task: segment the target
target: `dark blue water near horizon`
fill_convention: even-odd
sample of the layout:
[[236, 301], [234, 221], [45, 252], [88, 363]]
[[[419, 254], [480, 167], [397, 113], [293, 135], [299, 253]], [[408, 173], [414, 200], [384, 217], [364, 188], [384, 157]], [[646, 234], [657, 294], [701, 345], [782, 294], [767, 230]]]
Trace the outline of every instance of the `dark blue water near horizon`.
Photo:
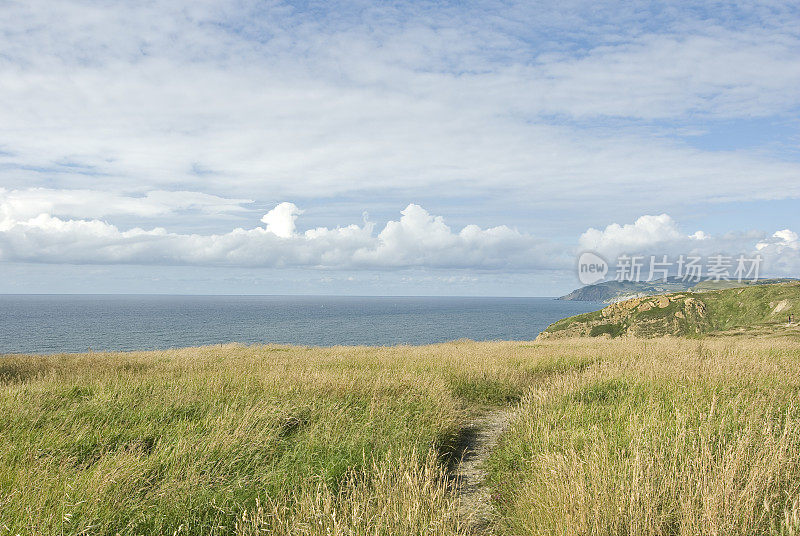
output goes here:
[[555, 300], [551, 298], [280, 296], [59, 295], [0, 295], [0, 353], [51, 353], [97, 351], [151, 350], [235, 342], [248, 344], [271, 343], [321, 346], [344, 345], [370, 345], [427, 344], [465, 338], [476, 340], [532, 340], [549, 324], [561, 318], [601, 308], [603, 303]]

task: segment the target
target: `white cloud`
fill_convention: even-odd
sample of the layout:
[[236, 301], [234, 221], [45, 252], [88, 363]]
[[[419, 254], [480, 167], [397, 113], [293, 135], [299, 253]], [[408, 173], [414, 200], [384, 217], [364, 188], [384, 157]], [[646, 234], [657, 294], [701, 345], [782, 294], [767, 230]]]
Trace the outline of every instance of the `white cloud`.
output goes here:
[[261, 219], [267, 226], [248, 229], [237, 228], [228, 233], [209, 235], [172, 233], [162, 228], [122, 230], [101, 220], [63, 219], [48, 214], [7, 222], [0, 232], [0, 260], [34, 262], [90, 264], [159, 264], [266, 267], [310, 267], [332, 269], [389, 269], [414, 267], [437, 268], [506, 269], [549, 269], [566, 266], [568, 261], [561, 248], [504, 226], [482, 229], [474, 225], [469, 225], [454, 233], [440, 217], [431, 216], [420, 206], [412, 204], [402, 211], [400, 221], [389, 221], [381, 232], [375, 236], [372, 223], [333, 228], [320, 227], [300, 233], [295, 230], [295, 220], [301, 212], [293, 203], [281, 203]]
[[62, 217], [95, 218], [118, 215], [127, 215], [150, 218], [162, 216], [186, 210], [195, 210], [207, 215], [215, 215], [223, 213], [244, 211], [243, 205], [253, 201], [244, 199], [228, 199], [199, 192], [177, 191], [149, 191], [140, 196], [134, 196], [94, 190], [59, 190], [43, 188], [33, 188], [17, 190], [6, 190], [0, 186], [0, 230], [8, 229], [16, 222], [44, 214]]
[[756, 248], [759, 254], [765, 258], [776, 274], [792, 277], [800, 277], [800, 237], [797, 232], [787, 229], [776, 231], [770, 238], [766, 238], [760, 241], [756, 244]]
[[531, 76], [534, 81], [541, 81], [545, 95], [542, 105], [554, 113], [563, 113], [578, 117], [602, 115], [656, 119], [673, 118], [692, 113], [725, 117], [768, 115], [790, 110], [798, 105], [798, 94], [786, 89], [800, 86], [800, 62], [797, 55], [800, 42], [797, 37], [764, 30], [732, 31], [713, 27], [700, 34], [644, 34], [633, 40], [596, 47], [583, 57], [577, 58], [566, 56], [555, 57], [540, 67], [541, 72]]
[[[376, 5], [356, 9], [334, 3], [322, 18], [276, 2], [257, 10], [235, 3], [104, 4], [68, 2], [20, 2], [2, 8], [8, 16], [0, 17], [0, 66], [4, 73], [0, 85], [0, 179], [8, 188], [42, 184], [64, 189], [155, 190], [180, 189], [268, 199], [325, 197], [360, 192], [408, 200], [422, 191], [431, 196], [502, 196], [502, 202], [562, 208], [585, 202], [626, 204], [642, 211], [662, 211], [687, 202], [790, 198], [800, 196], [800, 165], [762, 153], [701, 151], [643, 128], [638, 120], [684, 121], [687, 117], [744, 118], [785, 113], [799, 105], [798, 38], [788, 22], [760, 7], [752, 24], [729, 29], [721, 12], [719, 26], [677, 24], [667, 16], [662, 28], [642, 27], [641, 6], [584, 9], [511, 3], [502, 14], [489, 2], [462, 8]], [[601, 129], [607, 117], [635, 119], [634, 123]], [[609, 21], [630, 29], [609, 36]]]
[[689, 237], [696, 240], [706, 240], [710, 238], [708, 234], [701, 230], [697, 231], [691, 235]]
[[653, 256], [660, 260], [665, 254], [673, 263], [680, 255], [708, 257], [721, 254], [735, 258], [743, 255], [750, 260], [759, 254], [763, 260], [761, 276], [781, 276], [800, 277], [800, 239], [796, 233], [788, 229], [775, 232], [770, 238], [765, 238], [763, 233], [755, 231], [714, 235], [701, 231], [688, 235], [682, 233], [677, 223], [667, 213], [657, 216], [642, 216], [631, 224], [610, 224], [603, 230], [591, 228], [582, 234], [579, 240], [579, 249], [598, 252], [613, 264], [620, 255], [635, 255], [648, 259]]
[[787, 247], [793, 249], [800, 249], [800, 237], [798, 237], [798, 234], [788, 229], [783, 229], [785, 230], [778, 231], [774, 233], [773, 237], [779, 240], [778, 245], [783, 247]]
[[534, 237], [503, 226], [482, 229], [475, 225], [468, 225], [455, 234], [441, 217], [432, 216], [420, 206], [412, 204], [402, 210], [400, 221], [390, 221], [378, 235], [376, 248], [358, 250], [356, 258], [364, 264], [384, 263], [394, 266], [410, 266], [418, 264], [447, 267], [463, 266], [475, 268], [490, 268], [497, 267], [516, 268], [527, 267], [550, 268], [562, 265], [564, 258], [558, 255], [559, 248]]
[[580, 236], [579, 241], [580, 248], [606, 253], [611, 252], [629, 252], [654, 247], [660, 244], [672, 242], [685, 238], [678, 229], [676, 222], [667, 213], [655, 216], [649, 215], [641, 216], [632, 224], [620, 225], [616, 223], [609, 224], [603, 231], [593, 228], [589, 229]]
[[281, 238], [289, 238], [295, 233], [295, 222], [297, 218], [303, 211], [292, 203], [286, 202], [282, 202], [262, 217], [261, 221], [266, 224], [266, 231], [272, 233]]

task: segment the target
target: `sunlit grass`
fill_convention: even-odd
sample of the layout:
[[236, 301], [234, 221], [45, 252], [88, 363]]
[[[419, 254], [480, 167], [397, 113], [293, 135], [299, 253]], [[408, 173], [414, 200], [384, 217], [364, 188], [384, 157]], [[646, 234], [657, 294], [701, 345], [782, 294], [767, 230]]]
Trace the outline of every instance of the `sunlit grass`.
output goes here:
[[0, 357], [0, 534], [229, 534], [452, 535], [468, 533], [447, 473], [457, 452], [459, 429], [476, 409], [490, 405], [519, 405], [518, 415], [490, 459], [488, 482], [498, 515], [493, 531], [508, 534], [796, 534], [800, 523], [800, 342], [789, 338], [718, 338], [705, 340], [569, 339], [533, 343], [464, 341], [423, 347], [369, 348], [318, 348], [234, 345], [144, 353]]
[[525, 379], [503, 364], [515, 355], [515, 344], [462, 342], [428, 347], [366, 348], [243, 347], [227, 346], [144, 353], [0, 358], [0, 534], [171, 534], [176, 531], [195, 534], [301, 533], [404, 534], [457, 534], [463, 532], [443, 471], [454, 452], [458, 428], [468, 407], [517, 399], [522, 393]]
[[532, 388], [522, 401], [519, 418], [490, 462], [495, 499], [502, 516], [500, 526], [505, 534], [670, 534], [683, 535], [706, 534], [797, 534], [800, 524], [800, 343], [773, 339], [693, 341], [675, 339], [571, 342], [601, 358], [583, 371], [554, 376]]

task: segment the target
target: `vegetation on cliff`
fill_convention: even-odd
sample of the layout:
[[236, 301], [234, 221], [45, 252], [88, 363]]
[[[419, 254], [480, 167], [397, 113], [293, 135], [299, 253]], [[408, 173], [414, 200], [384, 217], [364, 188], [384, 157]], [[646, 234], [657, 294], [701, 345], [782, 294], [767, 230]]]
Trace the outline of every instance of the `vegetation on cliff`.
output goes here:
[[800, 319], [800, 281], [772, 284], [754, 285], [702, 292], [684, 292], [635, 298], [611, 304], [601, 310], [562, 319], [549, 326], [539, 337], [543, 339], [557, 337], [590, 336], [607, 336], [614, 337], [626, 335], [648, 337], [667, 335], [678, 336], [695, 336], [730, 331], [782, 331], [799, 329], [794, 325], [789, 325], [789, 315]]

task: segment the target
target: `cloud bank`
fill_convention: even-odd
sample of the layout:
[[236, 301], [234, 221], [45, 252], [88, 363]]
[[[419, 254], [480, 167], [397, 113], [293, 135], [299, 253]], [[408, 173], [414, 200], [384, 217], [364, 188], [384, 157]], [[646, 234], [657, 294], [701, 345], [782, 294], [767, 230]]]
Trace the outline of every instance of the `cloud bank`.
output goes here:
[[800, 271], [800, 237], [790, 229], [783, 229], [770, 236], [758, 231], [712, 235], [700, 230], [687, 234], [669, 214], [643, 215], [630, 224], [611, 223], [603, 229], [589, 228], [578, 238], [577, 247], [545, 240], [504, 225], [484, 228], [470, 223], [457, 231], [416, 203], [407, 205], [397, 220], [389, 220], [381, 229], [366, 219], [359, 225], [297, 229], [304, 211], [292, 202], [281, 202], [261, 217], [261, 226], [214, 234], [172, 232], [162, 227], [122, 229], [97, 216], [126, 214], [147, 218], [187, 210], [222, 212], [241, 211], [249, 201], [182, 192], [153, 192], [141, 197], [91, 192], [28, 190], [0, 190], [0, 261], [50, 263], [220, 266], [262, 268], [308, 268], [326, 270], [393, 270], [414, 268], [500, 271], [569, 270], [578, 251], [594, 251], [612, 261], [622, 254], [647, 256], [712, 255], [762, 255], [765, 273], [791, 276]]
[[[506, 269], [550, 269], [567, 266], [567, 257], [555, 245], [505, 226], [482, 228], [469, 224], [456, 233], [439, 217], [431, 215], [419, 205], [410, 204], [402, 212], [398, 221], [389, 221], [377, 234], [373, 223], [332, 228], [319, 227], [300, 232], [296, 231], [296, 220], [303, 211], [291, 202], [280, 203], [261, 219], [265, 226], [247, 229], [239, 228], [224, 234], [185, 234], [170, 232], [163, 228], [121, 230], [116, 226], [99, 219], [68, 219], [44, 213], [28, 218], [20, 215], [33, 209], [17, 202], [20, 196], [12, 194], [6, 203], [0, 203], [0, 261], [91, 264], [155, 264], [258, 267], [306, 267], [326, 269], [391, 269], [415, 267], [435, 268]], [[131, 210], [142, 210], [141, 205], [131, 204]]]

